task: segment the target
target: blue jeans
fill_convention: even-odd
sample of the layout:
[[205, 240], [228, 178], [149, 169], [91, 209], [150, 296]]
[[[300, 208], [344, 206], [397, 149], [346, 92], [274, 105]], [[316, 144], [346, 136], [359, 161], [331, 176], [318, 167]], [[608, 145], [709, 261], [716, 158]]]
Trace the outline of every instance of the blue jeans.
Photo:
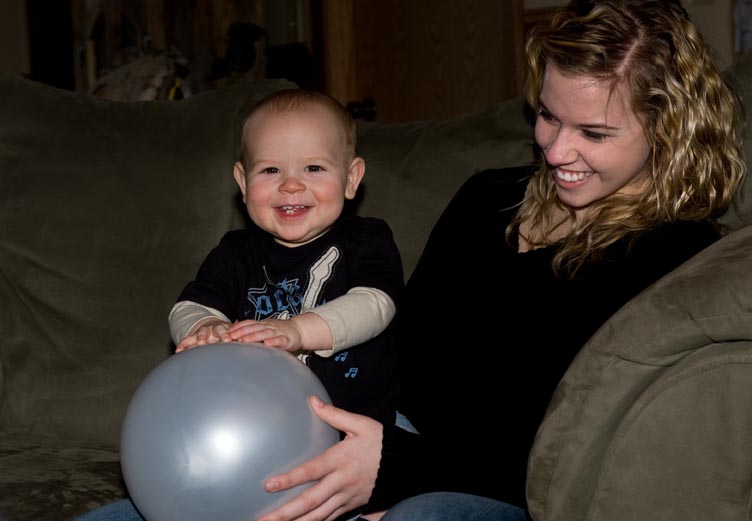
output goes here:
[[[526, 514], [521, 508], [488, 498], [466, 494], [450, 492], [433, 492], [416, 496], [402, 501], [390, 509], [380, 521], [526, 521]], [[78, 517], [73, 521], [146, 521], [139, 514], [131, 500], [125, 499], [103, 506]]]
[[75, 519], [74, 521], [144, 521], [144, 519], [139, 513], [130, 499], [126, 499], [117, 501], [90, 511]]
[[524, 509], [485, 497], [453, 492], [431, 492], [406, 499], [391, 508], [380, 521], [526, 521], [527, 518]]
[[[133, 502], [128, 498], [123, 500], [117, 501], [90, 511], [75, 519], [74, 521], [146, 521], [138, 512]], [[358, 519], [359, 515], [351, 519], [351, 521]], [[1, 517], [0, 521], [3, 521]]]

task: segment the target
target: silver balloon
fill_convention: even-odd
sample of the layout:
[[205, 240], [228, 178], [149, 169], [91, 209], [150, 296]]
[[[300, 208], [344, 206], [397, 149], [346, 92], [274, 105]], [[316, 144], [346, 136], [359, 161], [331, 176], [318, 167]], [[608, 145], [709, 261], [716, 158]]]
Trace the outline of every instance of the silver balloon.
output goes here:
[[316, 417], [306, 401], [308, 396], [315, 395], [330, 404], [329, 395], [315, 375], [295, 357], [287, 352], [255, 344], [228, 343], [202, 346], [171, 356], [149, 373], [131, 398], [122, 427], [120, 452], [123, 477], [132, 500], [147, 521], [250, 521], [293, 498], [305, 489], [305, 485], [284, 492], [268, 493], [262, 488], [265, 480], [321, 453], [339, 440], [338, 432]]

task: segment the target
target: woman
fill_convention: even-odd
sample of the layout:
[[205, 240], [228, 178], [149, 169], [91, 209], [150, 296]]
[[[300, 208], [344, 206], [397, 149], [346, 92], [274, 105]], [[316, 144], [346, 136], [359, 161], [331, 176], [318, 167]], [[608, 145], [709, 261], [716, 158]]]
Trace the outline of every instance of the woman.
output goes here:
[[[420, 435], [311, 400], [312, 409], [326, 422], [346, 433], [346, 438], [325, 453], [266, 483], [269, 492], [309, 482], [316, 482], [293, 501], [262, 517], [260, 521], [329, 520], [363, 511], [368, 520], [525, 520], [525, 475], [528, 452], [553, 391], [578, 350], [609, 317], [635, 295], [721, 236], [711, 220], [725, 211], [744, 174], [740, 143], [739, 100], [722, 80], [703, 39], [677, 0], [574, 0], [558, 12], [549, 25], [531, 34], [526, 49], [529, 70], [524, 93], [536, 114], [535, 137], [541, 153], [538, 166], [478, 173], [460, 189], [435, 227], [399, 306], [400, 372], [403, 410]], [[420, 323], [428, 307], [442, 319]]]
[[[740, 145], [740, 101], [723, 81], [702, 38], [677, 0], [574, 0], [529, 38], [526, 49], [529, 70], [524, 93], [536, 113], [535, 134], [542, 162], [536, 167], [478, 173], [462, 187], [439, 221], [407, 286], [400, 314], [402, 409], [420, 433], [418, 437], [329, 407], [318, 408], [319, 415], [349, 436], [329, 453], [269, 482], [280, 489], [317, 478], [321, 480], [297, 499], [261, 520], [330, 519], [370, 499], [364, 511], [377, 512], [402, 496], [431, 491], [454, 491], [414, 497], [391, 509], [382, 521], [436, 519], [525, 519], [525, 472], [528, 453], [552, 392], [577, 351], [607, 318], [643, 289], [720, 237], [711, 220], [725, 211], [744, 174]], [[443, 318], [425, 324], [417, 320], [428, 306]], [[373, 446], [381, 440], [381, 458], [376, 458]]]

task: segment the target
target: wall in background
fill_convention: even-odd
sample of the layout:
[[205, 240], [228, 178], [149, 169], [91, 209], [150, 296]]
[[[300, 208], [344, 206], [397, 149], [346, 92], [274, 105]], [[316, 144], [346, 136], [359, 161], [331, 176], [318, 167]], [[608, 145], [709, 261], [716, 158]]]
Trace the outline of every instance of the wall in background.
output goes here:
[[734, 21], [733, 16], [734, 0], [685, 0], [684, 4], [692, 19], [698, 26], [706, 41], [716, 52], [721, 66], [726, 67], [732, 64], [735, 56], [734, 43]]
[[[733, 12], [735, 0], [681, 0], [684, 6], [692, 19], [697, 25], [709, 45], [715, 49], [721, 66], [725, 67], [733, 63], [735, 54], [734, 47], [734, 27]], [[550, 8], [567, 3], [563, 0], [524, 0], [524, 10], [540, 10]]]
[[[0, 5], [0, 70], [7, 71], [27, 76], [32, 74], [32, 63], [35, 53], [40, 52], [38, 48], [33, 53], [29, 43], [29, 23], [27, 15], [27, 6], [40, 6], [45, 3], [32, 0], [1, 0]], [[722, 66], [731, 65], [736, 55], [734, 47], [734, 30], [733, 7], [736, 0], [684, 0], [684, 4], [692, 17], [698, 25], [709, 43], [716, 51]], [[291, 27], [289, 32], [285, 31], [284, 21], [288, 16], [290, 11], [301, 12], [310, 12], [311, 0], [263, 0], [264, 7], [270, 11], [270, 18], [278, 15], [281, 23], [274, 23], [274, 34], [270, 34], [270, 40], [307, 40], [310, 46], [310, 29], [302, 19], [298, 27]], [[561, 4], [564, 0], [524, 0], [524, 11], [545, 10], [553, 6]], [[178, 0], [159, 0], [156, 4], [168, 2], [178, 4]], [[44, 29], [31, 27], [35, 33]], [[238, 1], [227, 0], [229, 6]], [[57, 1], [53, 3], [67, 4], [69, 2]], [[292, 46], [291, 50], [296, 51], [297, 47]], [[324, 5], [331, 0], [323, 0]], [[295, 32], [296, 37], [292, 37], [291, 32]], [[287, 48], [283, 46], [282, 50], [287, 52]], [[54, 17], [49, 23], [55, 23]], [[196, 3], [212, 3], [205, 1]]]
[[31, 71], [28, 40], [26, 12], [26, 0], [3, 0], [0, 4], [0, 70], [28, 76]]
[[355, 111], [379, 122], [390, 122], [446, 118], [471, 111], [481, 110], [492, 103], [515, 97], [519, 91], [518, 77], [522, 46], [521, 0], [458, 0], [439, 2], [431, 0], [330, 0], [323, 2], [322, 28], [326, 85], [328, 92]]

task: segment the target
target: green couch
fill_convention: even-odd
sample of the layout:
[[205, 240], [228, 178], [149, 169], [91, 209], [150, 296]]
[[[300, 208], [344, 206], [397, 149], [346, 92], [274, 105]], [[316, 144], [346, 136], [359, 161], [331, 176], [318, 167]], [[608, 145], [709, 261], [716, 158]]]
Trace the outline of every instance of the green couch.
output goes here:
[[[118, 460], [119, 429], [128, 400], [144, 376], [172, 352], [166, 316], [180, 289], [194, 274], [204, 256], [226, 230], [243, 225], [244, 218], [231, 168], [237, 152], [238, 118], [264, 94], [292, 85], [280, 79], [248, 83], [174, 102], [114, 103], [52, 88], [8, 75], [0, 75], [0, 521], [64, 520], [126, 495]], [[531, 454], [529, 497], [535, 520], [749, 519], [752, 472], [752, 407], [743, 405], [752, 393], [752, 228], [743, 226], [752, 211], [752, 204], [744, 200], [741, 213], [730, 213], [725, 219], [736, 231], [633, 300], [596, 334], [565, 376]], [[520, 98], [444, 121], [397, 124], [359, 123], [359, 150], [368, 166], [356, 211], [385, 218], [392, 226], [409, 276], [435, 220], [461, 183], [479, 169], [526, 164], [533, 158], [532, 134]], [[740, 64], [737, 73], [752, 93], [752, 68]]]

